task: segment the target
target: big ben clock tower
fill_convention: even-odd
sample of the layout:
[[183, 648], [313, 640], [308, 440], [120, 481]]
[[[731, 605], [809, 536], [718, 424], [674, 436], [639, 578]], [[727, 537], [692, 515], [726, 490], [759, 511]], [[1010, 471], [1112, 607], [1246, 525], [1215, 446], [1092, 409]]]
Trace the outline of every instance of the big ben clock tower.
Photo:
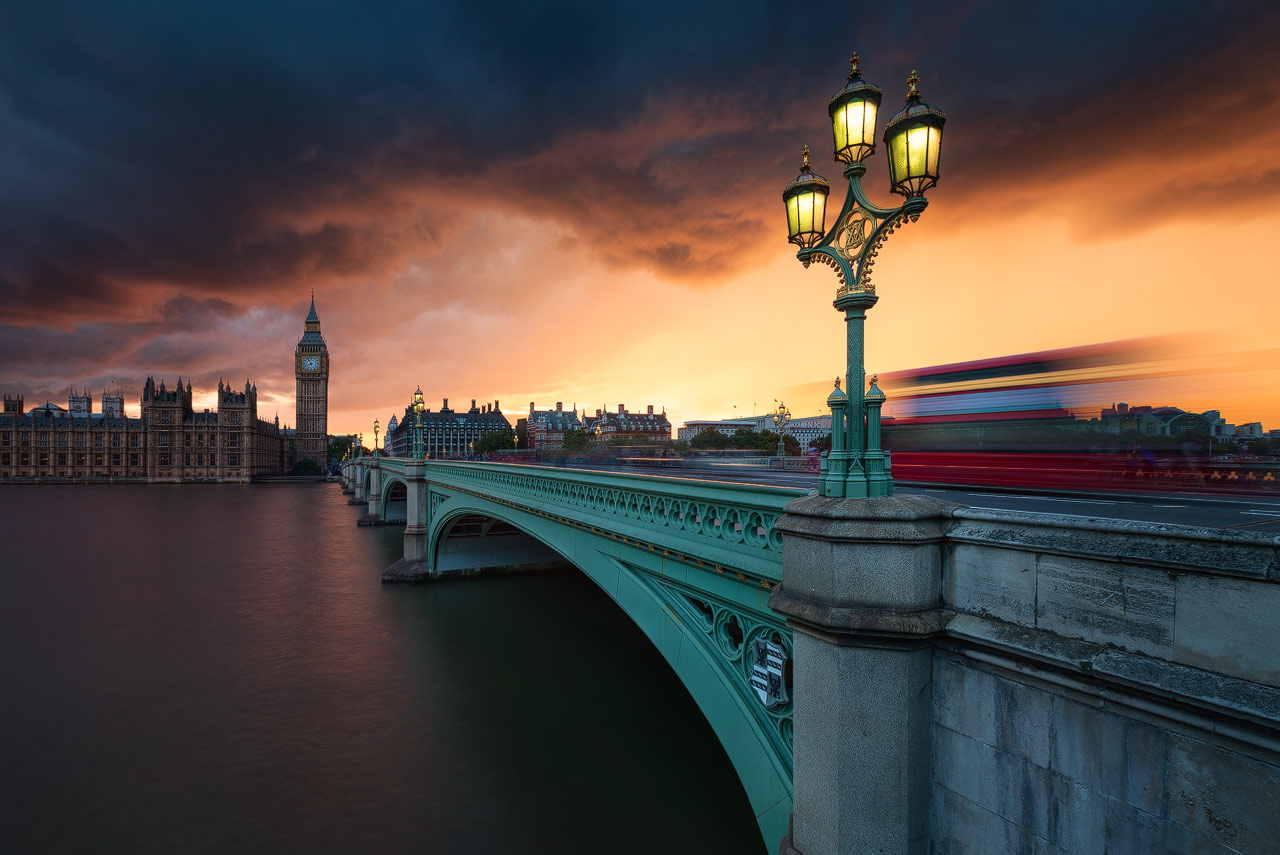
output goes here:
[[296, 427], [299, 459], [311, 459], [324, 468], [328, 462], [327, 411], [327, 385], [329, 373], [329, 356], [326, 344], [320, 332], [320, 323], [316, 312], [313, 293], [310, 310], [305, 320], [305, 328], [295, 352], [296, 396]]

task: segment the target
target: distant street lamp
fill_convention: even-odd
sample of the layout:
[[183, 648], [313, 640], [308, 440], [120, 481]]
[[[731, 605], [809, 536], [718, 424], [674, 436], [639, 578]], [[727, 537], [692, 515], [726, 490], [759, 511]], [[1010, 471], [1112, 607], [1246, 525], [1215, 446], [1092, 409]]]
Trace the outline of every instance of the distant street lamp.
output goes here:
[[357, 457], [363, 457], [364, 448], [363, 447], [363, 437], [362, 433], [357, 434]]
[[415, 391], [412, 405], [415, 416], [414, 441], [412, 455], [415, 460], [425, 459], [425, 446], [423, 432], [422, 416], [425, 409], [422, 392], [419, 386]]
[[788, 423], [792, 420], [792, 416], [785, 404], [780, 402], [775, 410], [771, 415], [772, 420], [779, 434], [778, 457], [785, 457], [785, 448], [784, 443], [785, 429]]
[[379, 451], [378, 436], [380, 427], [379, 420], [375, 418], [373, 426], [375, 437], [375, 446], [374, 455], [375, 457], [379, 456]]
[[809, 146], [804, 146], [801, 172], [783, 191], [790, 241], [800, 246], [797, 256], [806, 268], [815, 260], [835, 269], [839, 284], [833, 306], [845, 313], [847, 341], [846, 394], [833, 392], [832, 445], [825, 471], [818, 484], [821, 496], [865, 497], [893, 495], [893, 484], [879, 441], [879, 413], [885, 397], [874, 382], [865, 392], [864, 327], [866, 313], [878, 300], [870, 274], [884, 239], [908, 221], [916, 222], [928, 203], [923, 193], [937, 183], [944, 114], [920, 101], [918, 73], [911, 71], [905, 107], [889, 120], [884, 130], [892, 192], [907, 197], [901, 206], [892, 209], [877, 207], [866, 198], [861, 183], [866, 170], [863, 160], [874, 152], [876, 119], [882, 91], [862, 79], [855, 52], [846, 85], [830, 99], [828, 110], [833, 130], [835, 159], [845, 163], [843, 173], [849, 184], [844, 204], [830, 231], [824, 229], [829, 184], [811, 170]]

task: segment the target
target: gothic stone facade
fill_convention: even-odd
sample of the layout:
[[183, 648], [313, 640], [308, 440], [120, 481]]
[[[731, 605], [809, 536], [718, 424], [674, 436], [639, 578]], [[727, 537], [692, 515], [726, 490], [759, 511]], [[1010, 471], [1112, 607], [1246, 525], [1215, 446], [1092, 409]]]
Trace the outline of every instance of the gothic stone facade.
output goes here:
[[174, 391], [148, 377], [142, 396], [140, 418], [125, 418], [122, 395], [103, 393], [103, 413], [92, 413], [92, 397], [71, 391], [68, 410], [49, 403], [24, 413], [22, 396], [5, 396], [0, 422], [0, 479], [39, 480], [143, 480], [153, 482], [215, 481], [247, 481], [262, 475], [287, 472], [298, 457], [293, 431], [282, 430], [277, 419], [271, 423], [257, 418], [257, 388], [248, 381], [242, 393], [219, 382], [217, 411], [194, 412], [191, 385], [180, 382]]

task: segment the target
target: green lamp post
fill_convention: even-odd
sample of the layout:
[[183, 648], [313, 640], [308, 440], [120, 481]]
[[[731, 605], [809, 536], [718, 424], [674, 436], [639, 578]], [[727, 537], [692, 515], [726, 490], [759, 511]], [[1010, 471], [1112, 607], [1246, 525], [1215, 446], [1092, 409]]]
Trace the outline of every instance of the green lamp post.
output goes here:
[[785, 403], [779, 402], [777, 407], [771, 416], [779, 437], [778, 446], [778, 457], [783, 459], [786, 455], [784, 441], [786, 427], [793, 418]]
[[422, 392], [419, 386], [415, 391], [412, 406], [415, 416], [413, 459], [418, 460], [425, 459], [425, 446], [423, 434], [422, 416], [424, 411], [424, 405]]
[[893, 495], [893, 484], [879, 440], [879, 414], [885, 397], [877, 387], [865, 390], [864, 329], [866, 313], [878, 300], [871, 276], [876, 256], [887, 237], [903, 224], [916, 221], [929, 203], [923, 193], [937, 183], [944, 114], [921, 101], [916, 71], [911, 72], [905, 107], [887, 122], [883, 138], [888, 154], [891, 190], [907, 198], [898, 208], [883, 208], [870, 202], [863, 191], [864, 159], [875, 151], [875, 128], [882, 92], [861, 78], [857, 53], [853, 54], [847, 84], [830, 99], [828, 110], [832, 122], [835, 160], [843, 162], [848, 188], [844, 204], [830, 231], [824, 227], [829, 184], [811, 170], [809, 146], [805, 146], [800, 174], [783, 190], [789, 241], [800, 246], [797, 256], [806, 268], [815, 261], [832, 267], [839, 282], [833, 306], [845, 314], [847, 345], [846, 393], [831, 396], [833, 444], [819, 486], [820, 495], [836, 497], [869, 497]]
[[373, 426], [375, 437], [375, 444], [374, 455], [375, 457], [380, 456], [380, 452], [378, 442], [378, 436], [380, 428], [379, 420], [375, 418]]

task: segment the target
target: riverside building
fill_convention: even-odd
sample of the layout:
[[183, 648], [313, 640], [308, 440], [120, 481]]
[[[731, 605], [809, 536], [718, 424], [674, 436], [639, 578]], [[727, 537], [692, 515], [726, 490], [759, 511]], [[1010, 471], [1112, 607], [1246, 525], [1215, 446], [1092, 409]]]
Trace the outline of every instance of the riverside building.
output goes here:
[[[512, 434], [511, 424], [501, 412], [498, 401], [477, 406], [476, 399], [472, 399], [469, 410], [455, 411], [449, 407], [449, 399], [444, 397], [440, 411], [425, 409], [421, 416], [424, 446], [427, 456], [432, 459], [464, 457], [470, 454], [472, 445], [477, 440], [491, 433], [501, 431]], [[385, 444], [385, 453], [391, 456], [406, 458], [412, 456], [413, 436], [417, 417], [410, 402], [394, 429], [389, 428]]]

